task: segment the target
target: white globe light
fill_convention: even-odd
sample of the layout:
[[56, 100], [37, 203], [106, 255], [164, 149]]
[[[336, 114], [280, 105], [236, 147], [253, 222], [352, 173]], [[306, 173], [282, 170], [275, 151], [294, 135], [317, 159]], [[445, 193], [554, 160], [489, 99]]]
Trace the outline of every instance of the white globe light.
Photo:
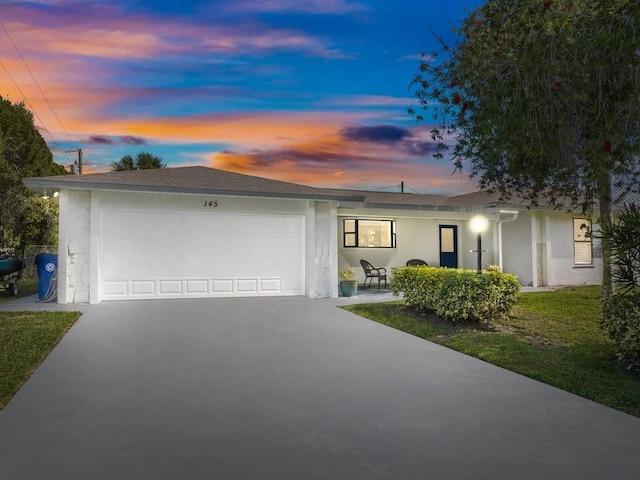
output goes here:
[[470, 227], [473, 232], [478, 233], [483, 233], [488, 229], [489, 225], [489, 221], [485, 216], [481, 215], [477, 215], [472, 217], [470, 221]]

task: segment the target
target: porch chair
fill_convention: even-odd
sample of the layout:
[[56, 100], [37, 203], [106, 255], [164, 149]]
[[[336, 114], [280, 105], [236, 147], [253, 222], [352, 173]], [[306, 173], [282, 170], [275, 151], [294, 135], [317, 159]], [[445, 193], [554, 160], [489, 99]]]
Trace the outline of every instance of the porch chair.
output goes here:
[[419, 259], [411, 259], [406, 262], [406, 266], [408, 267], [423, 266], [428, 266], [428, 264], [426, 261]]
[[361, 258], [360, 262], [365, 274], [365, 280], [362, 288], [367, 288], [367, 280], [369, 280], [369, 287], [371, 286], [373, 278], [378, 278], [378, 289], [380, 289], [381, 280], [384, 280], [384, 287], [387, 288], [387, 272], [386, 268], [382, 267], [374, 267], [371, 263]]

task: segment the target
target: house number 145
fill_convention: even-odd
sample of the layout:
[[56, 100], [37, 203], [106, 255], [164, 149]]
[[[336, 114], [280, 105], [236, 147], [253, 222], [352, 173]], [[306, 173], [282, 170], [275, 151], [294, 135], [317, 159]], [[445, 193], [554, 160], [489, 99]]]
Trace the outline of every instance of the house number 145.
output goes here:
[[218, 202], [216, 201], [205, 201], [204, 203], [204, 207], [218, 208]]

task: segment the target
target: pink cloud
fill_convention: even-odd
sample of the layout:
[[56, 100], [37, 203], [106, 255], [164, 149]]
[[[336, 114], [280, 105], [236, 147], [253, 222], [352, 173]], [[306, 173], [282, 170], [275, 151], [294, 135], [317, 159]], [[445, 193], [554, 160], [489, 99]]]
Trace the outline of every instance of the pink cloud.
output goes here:
[[113, 7], [100, 7], [87, 18], [86, 12], [70, 13], [55, 12], [48, 14], [20, 5], [8, 6], [9, 11], [7, 17], [13, 19], [5, 25], [17, 44], [26, 51], [44, 53], [115, 59], [120, 58], [151, 58], [155, 56], [203, 52], [214, 52], [227, 54], [260, 53], [275, 51], [295, 51], [314, 56], [333, 58], [343, 58], [345, 54], [330, 46], [330, 40], [292, 29], [279, 29], [253, 22], [231, 25], [225, 24], [200, 24], [146, 16], [126, 17]]
[[315, 112], [298, 112], [282, 111], [275, 112], [205, 115], [197, 115], [178, 117], [120, 118], [121, 117], [85, 119], [84, 126], [93, 130], [85, 131], [88, 135], [97, 128], [104, 134], [121, 136], [130, 135], [151, 139], [161, 143], [185, 144], [194, 142], [201, 143], [223, 143], [233, 145], [241, 145], [245, 148], [277, 148], [290, 143], [303, 142], [309, 139], [325, 139], [337, 136], [337, 124], [356, 123], [367, 116], [353, 113]]
[[[225, 151], [209, 155], [209, 166], [220, 169], [320, 187], [366, 189], [398, 186], [402, 181], [415, 190], [446, 194], [466, 193], [478, 189], [468, 179], [466, 175], [451, 175], [452, 167], [444, 162], [440, 164], [426, 163], [414, 163], [386, 158], [378, 158], [366, 155], [360, 155], [354, 158], [347, 158], [345, 152], [340, 156], [325, 150], [326, 146], [316, 145], [319, 150], [312, 155], [303, 148], [278, 151], [238, 153]], [[309, 156], [302, 169], [300, 157]]]
[[332, 58], [346, 58], [345, 54], [336, 49], [330, 48], [327, 40], [290, 29], [274, 29], [253, 23], [246, 23], [241, 25], [232, 27], [224, 26], [215, 26], [203, 32], [191, 41], [199, 46], [202, 50], [220, 52], [243, 52], [280, 51], [284, 50], [304, 52], [313, 56]]

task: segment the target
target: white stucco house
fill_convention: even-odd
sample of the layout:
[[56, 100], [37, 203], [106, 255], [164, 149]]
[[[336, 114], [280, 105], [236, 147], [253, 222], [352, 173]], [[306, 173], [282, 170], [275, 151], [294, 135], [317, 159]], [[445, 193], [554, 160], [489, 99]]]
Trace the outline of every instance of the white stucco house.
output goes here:
[[529, 209], [523, 204], [502, 204], [480, 192], [452, 197], [420, 194], [323, 189], [201, 167], [183, 167], [162, 169], [32, 178], [23, 181], [31, 189], [51, 196], [57, 191], [59, 200], [58, 303], [94, 303], [113, 300], [274, 295], [304, 295], [315, 298], [338, 296], [338, 272], [350, 266], [357, 268], [360, 283], [364, 281], [360, 258], [389, 270], [417, 257], [430, 264], [475, 269], [477, 264], [477, 235], [469, 229], [469, 219], [479, 213], [489, 218], [489, 228], [482, 236], [482, 265], [498, 264], [518, 277], [523, 285], [599, 284], [601, 272], [601, 256], [598, 244], [583, 234], [589, 226], [587, 218], [544, 208]]

